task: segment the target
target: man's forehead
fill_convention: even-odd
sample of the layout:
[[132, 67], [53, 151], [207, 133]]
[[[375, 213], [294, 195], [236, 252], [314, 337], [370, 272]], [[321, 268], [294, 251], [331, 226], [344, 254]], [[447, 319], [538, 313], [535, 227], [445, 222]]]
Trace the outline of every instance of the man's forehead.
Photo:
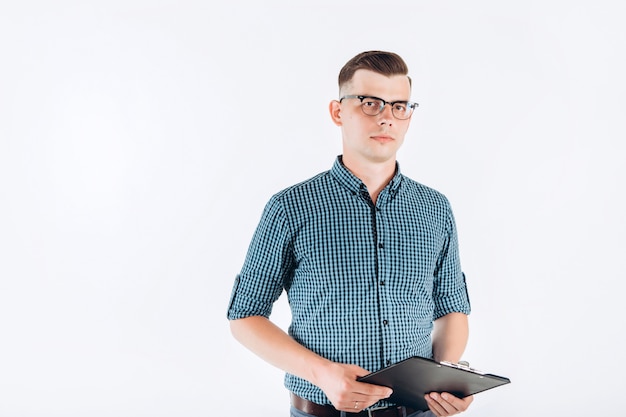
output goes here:
[[[356, 71], [352, 79], [343, 86], [341, 90], [342, 93], [365, 94], [373, 94], [377, 91], [386, 92], [393, 92], [394, 95], [400, 95], [405, 96], [410, 94], [411, 89], [409, 80], [407, 75], [398, 74], [389, 76], [368, 70], [361, 69]], [[368, 90], [366, 91], [355, 91], [357, 90]]]

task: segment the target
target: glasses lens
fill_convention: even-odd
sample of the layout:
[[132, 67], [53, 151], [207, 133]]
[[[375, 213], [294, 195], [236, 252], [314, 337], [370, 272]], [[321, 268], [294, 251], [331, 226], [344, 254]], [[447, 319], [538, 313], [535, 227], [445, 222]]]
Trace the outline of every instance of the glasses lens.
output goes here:
[[409, 102], [395, 102], [392, 108], [392, 111], [394, 116], [399, 119], [406, 119], [410, 118], [412, 114], [416, 104]]
[[368, 115], [375, 115], [379, 114], [384, 106], [384, 103], [380, 100], [372, 98], [364, 98], [361, 105], [364, 113]]

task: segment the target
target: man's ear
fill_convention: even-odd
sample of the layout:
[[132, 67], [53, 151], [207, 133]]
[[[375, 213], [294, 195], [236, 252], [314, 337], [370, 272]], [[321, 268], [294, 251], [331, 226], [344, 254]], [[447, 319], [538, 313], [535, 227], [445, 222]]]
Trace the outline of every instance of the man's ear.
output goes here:
[[337, 100], [332, 100], [329, 105], [329, 109], [332, 121], [338, 126], [342, 126], [341, 113], [341, 103]]

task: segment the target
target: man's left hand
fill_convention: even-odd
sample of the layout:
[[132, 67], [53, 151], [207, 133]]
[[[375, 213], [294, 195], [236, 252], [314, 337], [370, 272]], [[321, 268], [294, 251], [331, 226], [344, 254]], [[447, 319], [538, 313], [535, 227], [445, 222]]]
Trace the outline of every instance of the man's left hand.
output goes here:
[[430, 410], [438, 417], [451, 416], [465, 411], [473, 401], [473, 396], [469, 396], [462, 399], [454, 396], [448, 393], [433, 393], [425, 394], [425, 398]]

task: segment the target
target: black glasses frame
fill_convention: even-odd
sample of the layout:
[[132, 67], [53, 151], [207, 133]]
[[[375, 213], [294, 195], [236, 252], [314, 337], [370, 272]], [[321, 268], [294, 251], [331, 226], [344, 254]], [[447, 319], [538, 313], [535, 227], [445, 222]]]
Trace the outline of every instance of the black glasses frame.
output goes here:
[[[389, 104], [391, 107], [393, 116], [400, 120], [404, 120], [408, 119], [412, 116], [413, 112], [418, 106], [419, 104], [415, 102], [401, 100], [401, 101], [388, 102], [383, 99], [374, 96], [354, 95], [345, 95], [339, 99], [340, 104], [344, 99], [359, 99], [361, 102], [361, 108], [364, 114], [371, 116], [375, 116], [381, 113], [386, 105]], [[370, 99], [375, 100], [380, 102], [381, 104], [377, 112], [373, 114], [367, 113], [363, 105], [365, 99]], [[402, 112], [400, 118], [396, 113], [396, 104], [401, 104], [405, 106], [407, 110], [403, 114]], [[406, 116], [406, 112], [408, 112], [408, 116]]]

